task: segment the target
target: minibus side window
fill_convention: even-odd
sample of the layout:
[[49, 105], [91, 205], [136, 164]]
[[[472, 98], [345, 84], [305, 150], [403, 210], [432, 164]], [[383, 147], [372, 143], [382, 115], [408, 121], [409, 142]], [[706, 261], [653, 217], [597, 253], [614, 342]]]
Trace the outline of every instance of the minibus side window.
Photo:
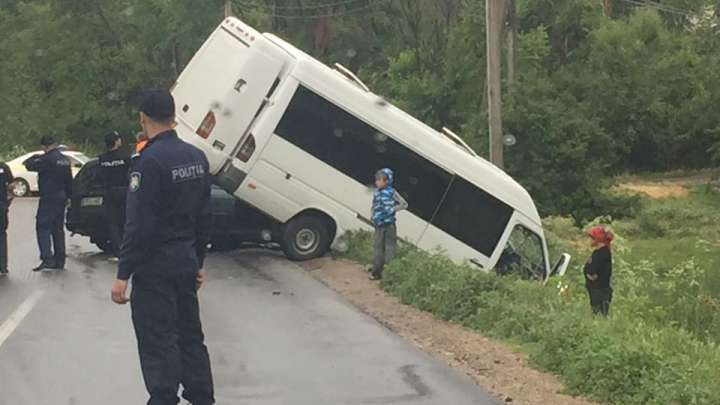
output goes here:
[[444, 200], [434, 220], [433, 225], [480, 252], [488, 257], [492, 256], [508, 224], [513, 212], [512, 208], [490, 194], [461, 177], [456, 176], [453, 181]]
[[391, 167], [395, 173], [395, 188], [409, 201], [409, 211], [424, 220], [430, 222], [452, 178], [451, 174], [397, 141], [317, 94], [301, 85], [298, 89], [274, 133], [363, 185], [373, 184], [375, 172], [384, 167]]

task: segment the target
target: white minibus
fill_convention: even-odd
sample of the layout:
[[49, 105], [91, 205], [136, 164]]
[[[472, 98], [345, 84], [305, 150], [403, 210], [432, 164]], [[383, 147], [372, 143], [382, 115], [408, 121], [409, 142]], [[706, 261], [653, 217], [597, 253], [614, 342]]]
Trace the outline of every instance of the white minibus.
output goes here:
[[440, 250], [457, 262], [468, 262], [487, 270], [514, 265], [531, 278], [545, 280], [553, 273], [563, 273], [570, 258], [566, 255], [551, 269], [540, 217], [530, 194], [511, 177], [473, 152], [459, 137], [448, 130], [436, 131], [371, 92], [355, 75], [340, 65], [330, 68], [276, 36], [257, 31], [235, 18], [227, 18], [212, 34], [182, 72], [172, 90], [177, 106], [177, 131], [182, 138], [206, 152], [216, 183], [267, 217], [263, 239], [278, 242], [290, 260], [307, 260], [324, 254], [347, 230], [370, 229], [370, 211], [374, 173], [385, 166], [395, 171], [395, 188], [409, 201], [409, 209], [398, 214], [398, 236], [426, 251]]

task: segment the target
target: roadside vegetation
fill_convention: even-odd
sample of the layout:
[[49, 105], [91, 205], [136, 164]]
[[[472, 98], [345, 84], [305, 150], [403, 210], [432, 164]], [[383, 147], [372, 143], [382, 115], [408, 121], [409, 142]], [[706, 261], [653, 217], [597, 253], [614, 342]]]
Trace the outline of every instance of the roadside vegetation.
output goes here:
[[[720, 116], [711, 112], [720, 102], [720, 76], [715, 73], [720, 60], [719, 19], [716, 0], [609, 1], [591, 0], [517, 0], [517, 54], [514, 78], [504, 77], [504, 131], [517, 137], [517, 144], [506, 149], [506, 170], [532, 193], [543, 216], [558, 215], [585, 221], [610, 212], [616, 219], [635, 211], [634, 201], [607, 194], [603, 179], [627, 172], [647, 172], [709, 167], [720, 160]], [[0, 150], [20, 145], [32, 150], [42, 134], [50, 132], [68, 146], [88, 152], [102, 149], [102, 136], [113, 130], [121, 131], [127, 144], [138, 127], [136, 109], [142, 89], [154, 86], [170, 87], [210, 32], [223, 18], [223, 1], [215, 0], [148, 1], [144, 0], [55, 0], [51, 2], [0, 0], [0, 55], [13, 55], [0, 60], [2, 97], [0, 103]], [[243, 0], [232, 1], [234, 14], [258, 29], [279, 35], [327, 64], [341, 63], [353, 71], [375, 91], [436, 129], [445, 126], [456, 131], [483, 156], [487, 150], [487, 102], [485, 92], [485, 4], [476, 0]]]
[[[716, 259], [720, 254], [720, 193], [713, 188], [702, 186], [690, 189], [685, 197], [651, 199], [643, 196], [636, 219], [598, 218], [602, 222], [610, 222], [617, 235], [613, 244], [614, 264], [614, 296], [609, 319], [591, 316], [581, 268], [590, 253], [583, 228], [577, 227], [572, 219], [555, 217], [544, 220], [552, 258], [556, 259], [561, 252], [569, 251], [574, 258], [565, 276], [551, 279], [547, 285], [479, 272], [473, 268], [455, 264], [440, 254], [426, 254], [406, 245], [401, 248], [398, 256], [386, 269], [381, 287], [400, 298], [403, 302], [432, 313], [441, 318], [480, 331], [487, 336], [509, 342], [527, 352], [533, 366], [560, 376], [569, 393], [612, 404], [686, 405], [720, 403], [720, 313], [717, 300], [720, 285]], [[346, 258], [369, 264], [371, 256], [370, 234], [353, 235]]]

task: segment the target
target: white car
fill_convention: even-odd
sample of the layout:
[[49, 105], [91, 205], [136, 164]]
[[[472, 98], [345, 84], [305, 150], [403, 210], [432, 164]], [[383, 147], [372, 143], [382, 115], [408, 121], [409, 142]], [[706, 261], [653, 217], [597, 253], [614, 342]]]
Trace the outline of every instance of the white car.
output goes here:
[[[16, 186], [12, 193], [17, 197], [23, 197], [28, 196], [32, 193], [39, 191], [38, 180], [38, 173], [29, 171], [24, 167], [23, 162], [33, 155], [45, 153], [42, 151], [35, 151], [21, 156], [7, 163], [15, 177]], [[72, 167], [73, 178], [83, 165], [91, 159], [83, 153], [75, 151], [63, 150], [62, 153], [70, 159]]]

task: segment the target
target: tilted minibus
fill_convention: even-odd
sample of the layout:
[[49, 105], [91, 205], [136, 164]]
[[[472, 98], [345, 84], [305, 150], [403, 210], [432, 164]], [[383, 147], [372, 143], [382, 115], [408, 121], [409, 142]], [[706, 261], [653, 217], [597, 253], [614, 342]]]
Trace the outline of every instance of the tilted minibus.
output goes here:
[[386, 166], [395, 170], [395, 188], [409, 201], [409, 209], [398, 214], [398, 236], [426, 251], [440, 250], [457, 262], [467, 262], [490, 271], [500, 264], [516, 263], [528, 277], [546, 280], [551, 273], [563, 273], [570, 257], [566, 255], [551, 269], [540, 217], [530, 194], [511, 177], [476, 154], [458, 136], [446, 129], [434, 130], [370, 91], [353, 73], [338, 65], [332, 69], [272, 34], [261, 33], [235, 18], [227, 18], [211, 35], [182, 72], [172, 90], [177, 106], [177, 130], [181, 138], [205, 151], [216, 183], [266, 217], [267, 223], [253, 225], [264, 228], [263, 239], [279, 242], [286, 255], [293, 260], [311, 259], [323, 254], [348, 230], [371, 229], [370, 212], [374, 172]]

